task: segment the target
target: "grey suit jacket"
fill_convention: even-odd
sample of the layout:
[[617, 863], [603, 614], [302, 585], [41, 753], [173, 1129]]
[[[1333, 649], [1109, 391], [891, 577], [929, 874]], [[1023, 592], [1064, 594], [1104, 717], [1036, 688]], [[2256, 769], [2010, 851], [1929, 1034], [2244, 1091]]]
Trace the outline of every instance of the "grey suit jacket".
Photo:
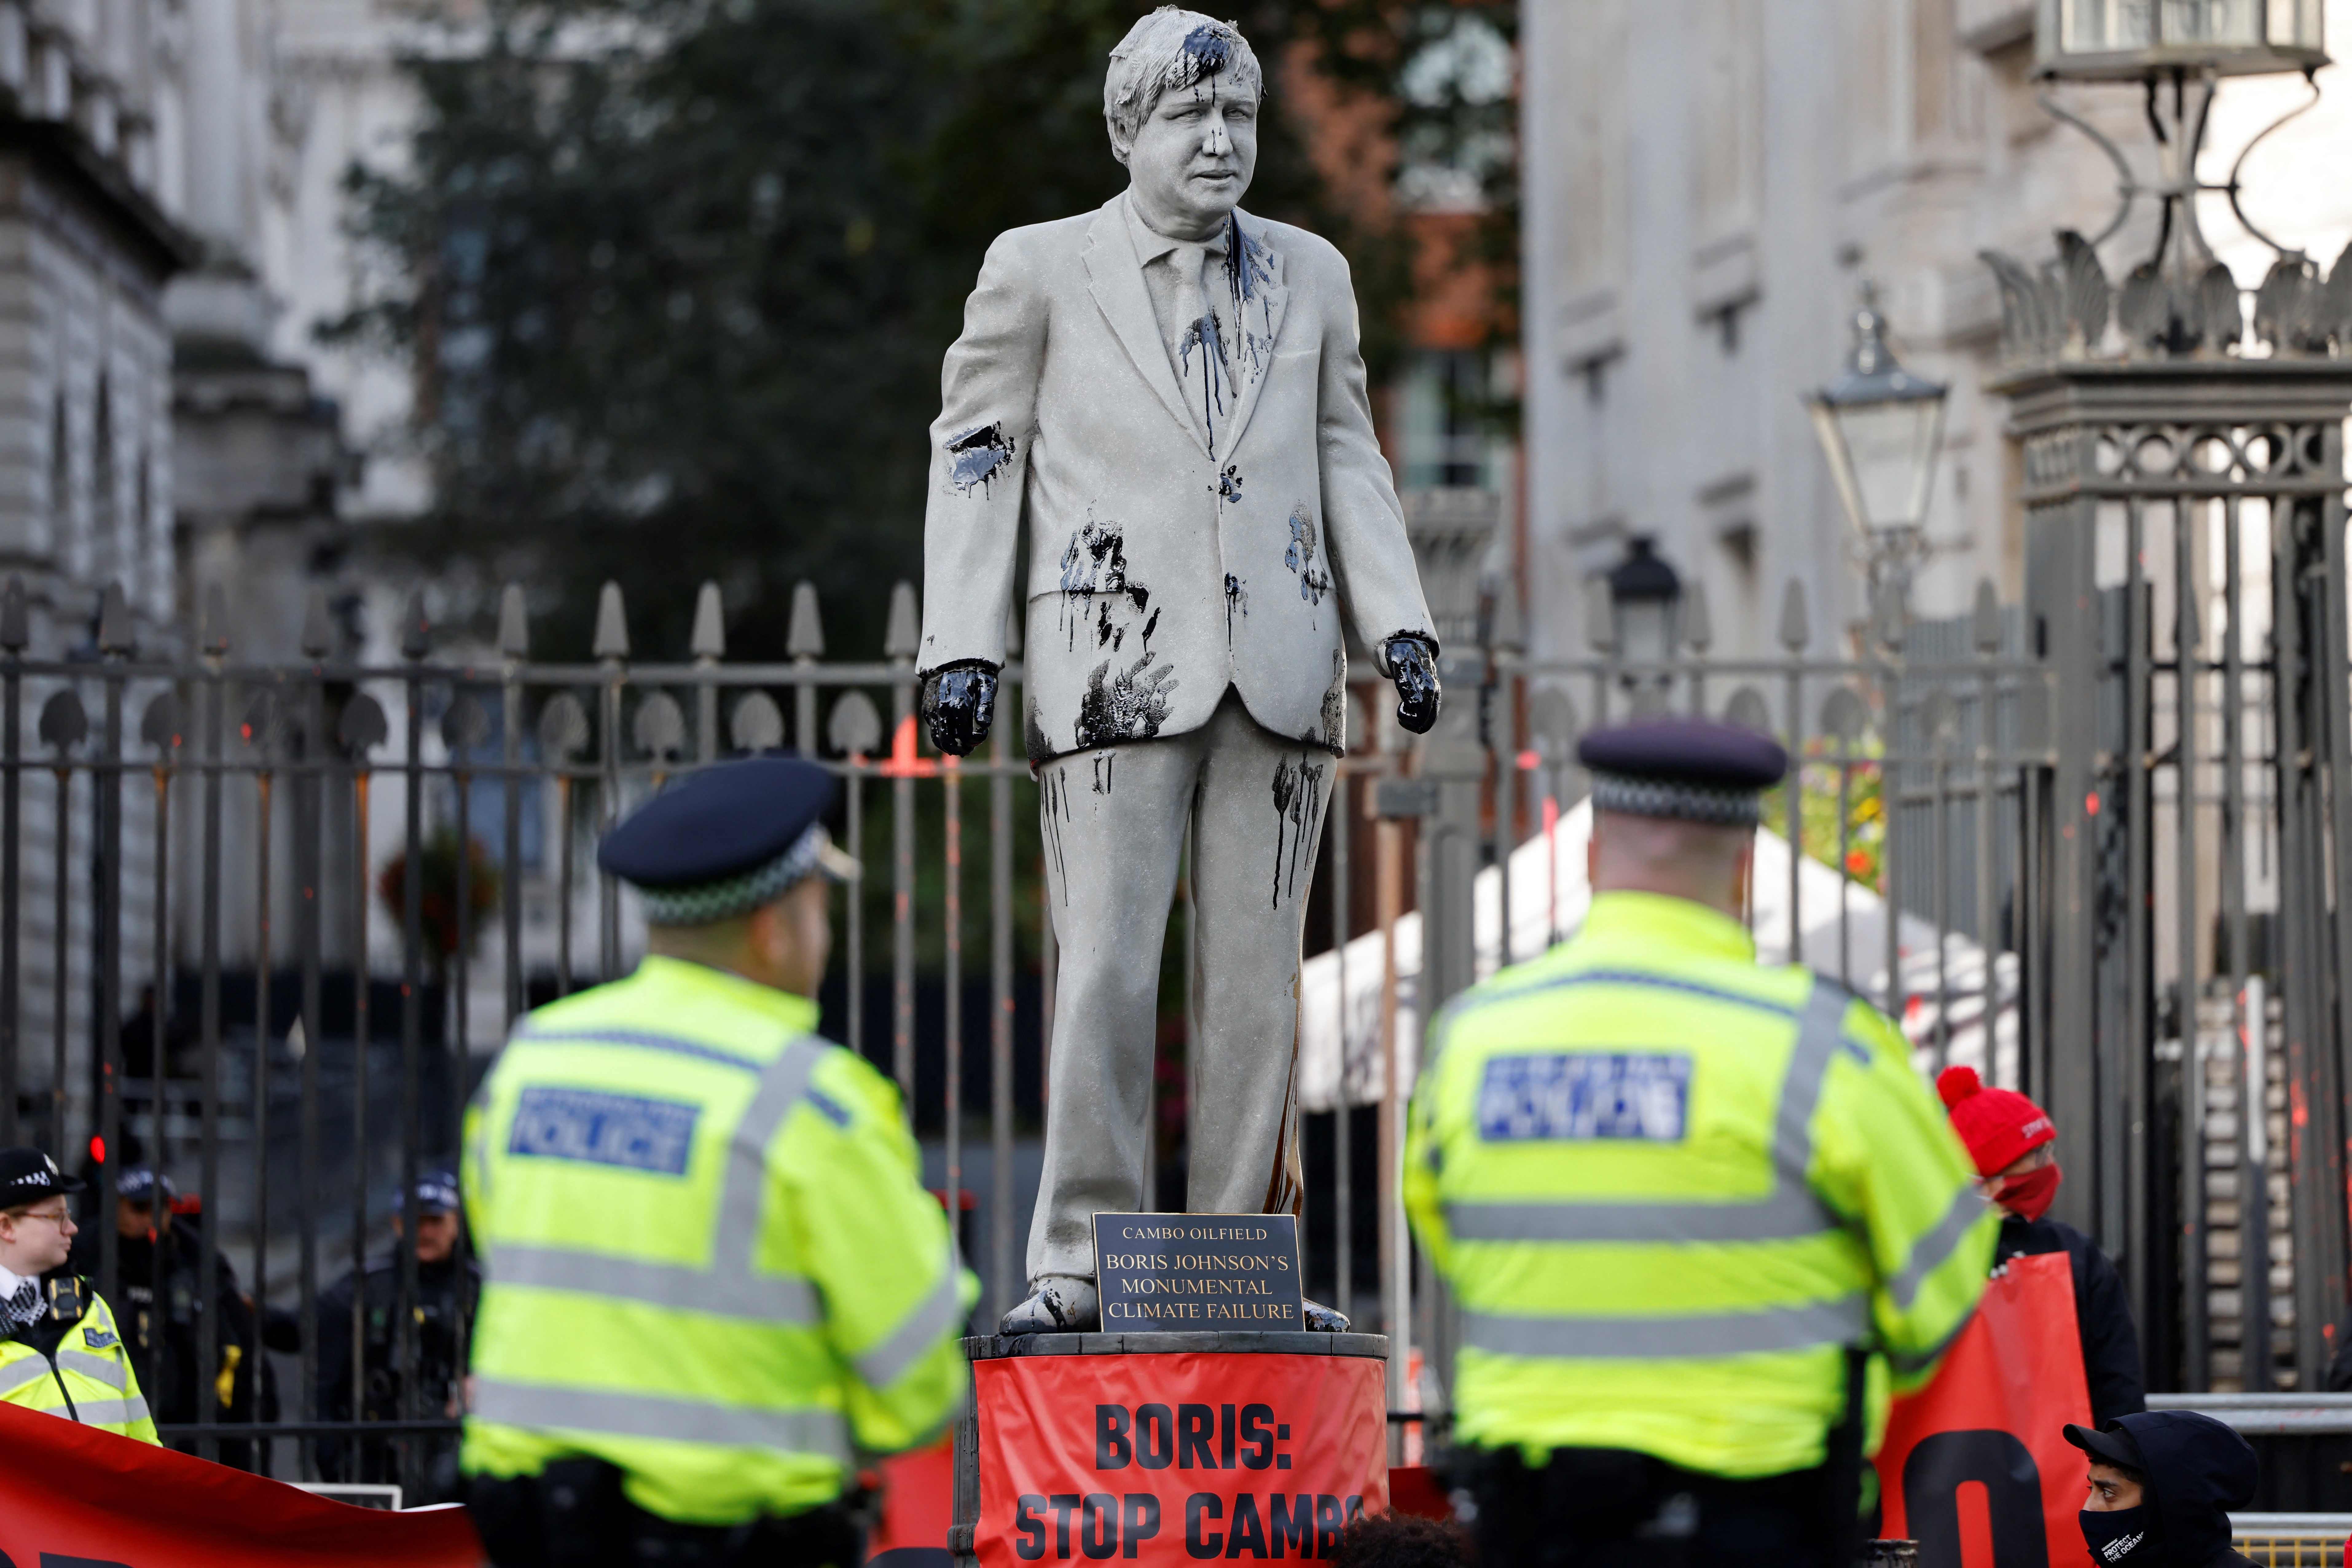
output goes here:
[[1029, 529], [1025, 742], [1030, 761], [1202, 726], [1231, 685], [1263, 727], [1338, 752], [1345, 744], [1343, 614], [1370, 647], [1400, 632], [1432, 633], [1391, 478], [1370, 422], [1349, 269], [1334, 247], [1307, 231], [1235, 212], [1241, 244], [1225, 266], [1245, 339], [1233, 403], [1217, 416], [1213, 445], [1184, 405], [1121, 208], [1124, 195], [1097, 212], [1003, 233], [991, 247], [943, 370], [943, 411], [932, 427], [920, 666], [927, 671], [960, 659], [1004, 660], [1003, 631], [1024, 507]]

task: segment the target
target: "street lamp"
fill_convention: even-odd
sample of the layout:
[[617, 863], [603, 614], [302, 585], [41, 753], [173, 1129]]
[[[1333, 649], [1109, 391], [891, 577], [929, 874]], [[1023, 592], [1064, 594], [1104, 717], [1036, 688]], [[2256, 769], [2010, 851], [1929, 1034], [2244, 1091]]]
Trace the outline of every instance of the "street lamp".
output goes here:
[[1899, 589], [1907, 589], [1910, 570], [1927, 554], [1925, 523], [1949, 388], [1910, 374], [1897, 363], [1886, 343], [1874, 289], [1865, 282], [1853, 321], [1854, 342], [1844, 374], [1806, 399], [1847, 516], [1860, 539], [1874, 589], [1890, 576]]
[[1606, 574], [1618, 657], [1626, 663], [1662, 665], [1673, 658], [1679, 645], [1682, 585], [1675, 570], [1655, 553], [1654, 538], [1638, 534], [1629, 539], [1627, 556]]
[[2041, 0], [2036, 54], [2037, 75], [2079, 80], [2150, 80], [2175, 71], [2231, 75], [2314, 70], [2328, 62], [2324, 48], [2323, 0]]
[[[2153, 197], [2163, 208], [2155, 250], [2126, 276], [2112, 300], [2126, 354], [2165, 357], [2232, 352], [2244, 330], [2235, 279], [2215, 256], [2200, 227], [2198, 195], [2223, 194], [2239, 224], [2279, 258], [2263, 289], [2273, 296], [2270, 322], [2299, 321], [2303, 298], [2317, 292], [2307, 258], [2255, 226], [2242, 207], [2241, 175], [2248, 155], [2279, 127], [2318, 102], [2317, 71], [2326, 64], [2322, 0], [2041, 0], [2036, 32], [2036, 75], [2049, 81], [2138, 82], [2154, 146], [2154, 176], [2145, 179], [2105, 131], [2044, 91], [2038, 100], [2048, 112], [2092, 139], [2115, 166], [2118, 204], [2105, 226], [2086, 239], [2062, 232], [2058, 271], [2040, 279], [2006, 258], [1986, 252], [2002, 289], [2005, 349], [2028, 320], [2028, 352], [2063, 356], [2095, 356], [2108, 327], [2110, 288], [2095, 251], [2121, 230], [2140, 197]], [[2302, 73], [2312, 94], [2244, 143], [2223, 181], [2204, 180], [2198, 168], [2217, 84], [2224, 77]], [[2259, 318], [2255, 331], [2277, 352], [2324, 353], [2326, 334], [2270, 328]]]

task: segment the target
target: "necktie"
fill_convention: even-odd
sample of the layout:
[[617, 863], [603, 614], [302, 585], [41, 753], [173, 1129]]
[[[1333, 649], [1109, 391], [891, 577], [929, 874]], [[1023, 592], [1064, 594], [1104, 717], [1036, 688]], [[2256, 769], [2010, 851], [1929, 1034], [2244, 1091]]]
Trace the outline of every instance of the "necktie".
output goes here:
[[1171, 348], [1185, 402], [1213, 445], [1220, 421], [1229, 406], [1232, 382], [1228, 346], [1203, 286], [1203, 277], [1211, 247], [1201, 242], [1179, 242], [1165, 260], [1174, 276], [1174, 321], [1165, 325], [1172, 338]]
[[5, 1314], [8, 1327], [12, 1330], [32, 1323], [41, 1315], [42, 1308], [37, 1281], [27, 1279], [20, 1280], [16, 1290], [0, 1307], [0, 1314]]

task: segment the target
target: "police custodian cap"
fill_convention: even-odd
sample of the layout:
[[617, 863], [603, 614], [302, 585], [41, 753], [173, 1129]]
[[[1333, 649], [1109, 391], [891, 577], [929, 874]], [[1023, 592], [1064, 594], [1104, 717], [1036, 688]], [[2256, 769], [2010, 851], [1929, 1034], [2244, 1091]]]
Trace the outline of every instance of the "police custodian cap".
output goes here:
[[1771, 738], [1742, 727], [1699, 718], [1662, 718], [1597, 730], [1584, 735], [1579, 744], [1579, 760], [1592, 774], [1592, 803], [1598, 810], [1736, 826], [1755, 826], [1761, 819], [1761, 792], [1780, 782], [1788, 769], [1787, 751]]
[[789, 756], [764, 756], [726, 763], [697, 772], [649, 800], [606, 835], [597, 852], [600, 868], [640, 889], [647, 921], [657, 925], [699, 925], [733, 918], [770, 902], [812, 873], [822, 872], [845, 881], [856, 876], [856, 862], [832, 845], [822, 820], [838, 792], [834, 775], [815, 763]]
[[32, 1147], [0, 1148], [0, 1210], [25, 1206], [54, 1194], [79, 1193], [87, 1187], [86, 1181], [62, 1173], [50, 1156]]

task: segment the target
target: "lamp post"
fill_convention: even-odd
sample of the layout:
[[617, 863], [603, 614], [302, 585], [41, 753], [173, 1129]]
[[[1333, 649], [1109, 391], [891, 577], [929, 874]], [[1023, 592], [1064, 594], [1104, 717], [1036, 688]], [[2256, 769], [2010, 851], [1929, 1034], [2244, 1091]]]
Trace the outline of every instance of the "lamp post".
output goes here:
[[[1617, 658], [1628, 664], [1663, 667], [1679, 648], [1683, 588], [1678, 574], [1655, 552], [1654, 538], [1636, 534], [1627, 541], [1627, 556], [1605, 574]], [[1637, 714], [1646, 715], [1662, 709], [1672, 677], [1661, 667], [1646, 674], [1630, 672], [1622, 677]]]
[[2326, 64], [2322, 0], [2041, 0], [2036, 52], [2037, 74], [2082, 80], [2140, 80], [2173, 71], [2232, 75], [2314, 70]]
[[1949, 388], [1905, 371], [1889, 350], [1874, 286], [1864, 282], [1853, 322], [1853, 342], [1844, 374], [1808, 396], [1807, 404], [1845, 511], [1856, 535], [1874, 598], [1885, 588], [1906, 598], [1913, 572], [1929, 552], [1924, 529]]
[[[2153, 197], [2163, 210], [2155, 249], [2127, 275], [2114, 303], [2127, 353], [2171, 356], [2229, 353], [2243, 330], [2235, 281], [2201, 233], [2196, 196], [2207, 192], [2225, 195], [2240, 225], [2278, 255], [2277, 287], [2296, 292], [2309, 271], [2305, 257], [2252, 224], [2241, 204], [2241, 174], [2248, 157], [2274, 130], [2317, 103], [2316, 72], [2326, 64], [2322, 0], [2041, 0], [2036, 33], [2036, 74], [2046, 80], [2140, 84], [2145, 99], [2144, 114], [2155, 143], [2155, 176], [2143, 180], [2121, 148], [2100, 129], [2043, 91], [2042, 107], [2096, 142], [2116, 171], [2118, 205], [2105, 227], [2086, 240], [2061, 236], [2063, 286], [2052, 291], [2061, 309], [2049, 314], [2056, 350], [2095, 354], [2106, 326], [2106, 286], [2095, 250], [2120, 230], [2139, 197]], [[2245, 142], [2223, 182], [2203, 181], [2197, 171], [2217, 83], [2223, 77], [2301, 73], [2312, 86], [2311, 97]], [[2011, 263], [1990, 256], [2008, 297], [2018, 294], [2021, 278]], [[2307, 342], [2288, 342], [2289, 352], [2308, 349]]]

